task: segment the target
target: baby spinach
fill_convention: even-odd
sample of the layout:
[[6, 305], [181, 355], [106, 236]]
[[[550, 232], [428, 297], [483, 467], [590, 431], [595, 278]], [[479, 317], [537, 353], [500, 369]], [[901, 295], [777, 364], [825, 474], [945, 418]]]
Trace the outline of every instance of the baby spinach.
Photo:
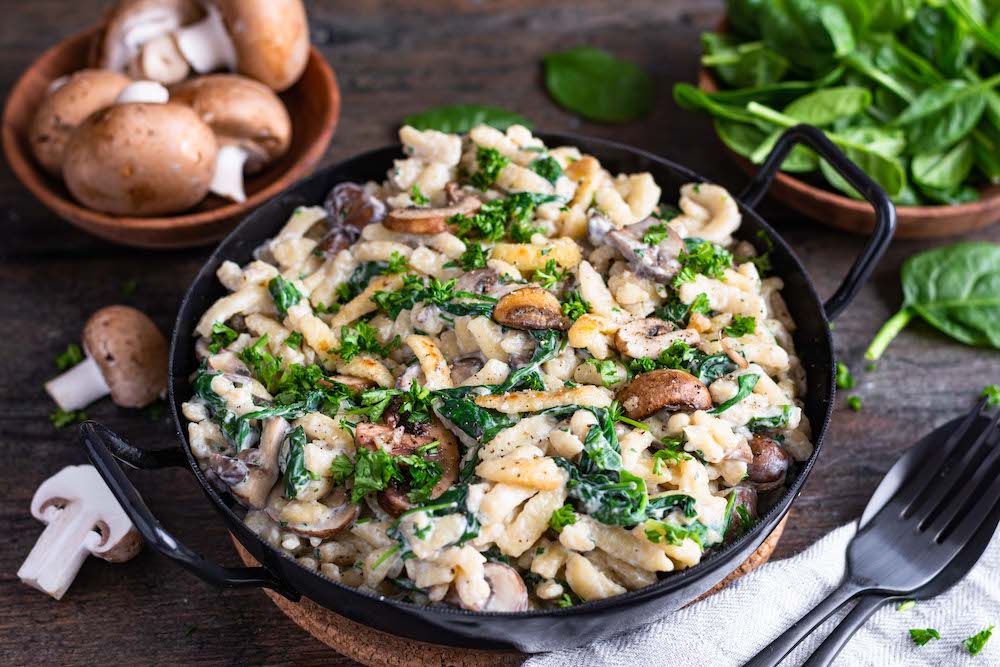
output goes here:
[[945, 152], [940, 152], [921, 154], [914, 156], [911, 166], [915, 183], [920, 186], [937, 190], [952, 191], [959, 187], [967, 178], [973, 166], [975, 158], [973, 146], [971, 141], [965, 140]]
[[292, 282], [285, 280], [280, 274], [271, 279], [268, 283], [268, 290], [272, 297], [279, 315], [282, 317], [286, 316], [288, 308], [299, 303], [303, 296]]
[[304, 450], [306, 442], [306, 437], [302, 426], [298, 426], [287, 433], [285, 437], [278, 461], [280, 471], [284, 474], [285, 490], [285, 496], [289, 499], [295, 499], [307, 484], [314, 479], [318, 479], [318, 475], [309, 471], [305, 466], [305, 457]]
[[402, 122], [419, 130], [436, 130], [441, 132], [463, 134], [468, 132], [477, 125], [485, 124], [503, 131], [513, 125], [522, 125], [532, 130], [533, 124], [525, 117], [498, 107], [481, 105], [459, 104], [436, 107], [405, 117]]
[[751, 394], [760, 378], [759, 374], [745, 374], [738, 377], [738, 390], [736, 395], [718, 406], [708, 411], [709, 414], [719, 414], [724, 412], [738, 403]]
[[902, 309], [885, 323], [870, 345], [865, 356], [872, 360], [878, 359], [893, 340], [916, 315], [951, 337], [967, 345], [1000, 348], [1000, 245], [987, 242], [964, 242], [934, 249], [912, 256], [903, 264], [901, 275], [904, 299]]
[[654, 84], [648, 73], [636, 64], [616, 58], [604, 50], [586, 47], [579, 47], [560, 52], [550, 53], [544, 57], [545, 80], [548, 91], [555, 101], [568, 110], [589, 120], [610, 123], [625, 123], [647, 115], [652, 108], [655, 98]]

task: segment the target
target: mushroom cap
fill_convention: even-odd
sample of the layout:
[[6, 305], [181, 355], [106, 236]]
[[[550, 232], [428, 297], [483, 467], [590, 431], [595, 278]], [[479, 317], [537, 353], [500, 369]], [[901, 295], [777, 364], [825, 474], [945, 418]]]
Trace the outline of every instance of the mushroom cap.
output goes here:
[[171, 90], [171, 101], [191, 107], [213, 131], [222, 144], [233, 144], [245, 149], [250, 155], [247, 164], [248, 171], [255, 171], [284, 154], [290, 145], [292, 129], [290, 117], [282, 101], [264, 84], [244, 76], [232, 74], [215, 74], [195, 78], [180, 83]]
[[685, 410], [709, 410], [712, 405], [711, 395], [708, 389], [698, 378], [684, 371], [673, 369], [659, 369], [638, 375], [618, 393], [617, 398], [630, 419], [643, 419], [660, 410], [667, 409], [672, 411]]
[[98, 69], [85, 69], [74, 73], [59, 87], [49, 94], [43, 101], [36, 112], [29, 130], [29, 141], [35, 157], [46, 171], [58, 175], [61, 171], [67, 143], [73, 131], [91, 114], [114, 103], [119, 93], [132, 82], [127, 76], [113, 71]]
[[63, 172], [67, 187], [76, 199], [88, 207], [116, 215], [157, 215], [177, 212], [193, 206], [207, 194], [214, 172], [218, 145], [212, 130], [188, 107], [179, 104], [129, 103], [106, 108], [88, 117], [72, 135], [66, 149]]
[[92, 66], [119, 72], [125, 71], [143, 43], [203, 17], [204, 12], [197, 0], [120, 0], [106, 12], [101, 31], [94, 41], [90, 55], [90, 62]]
[[493, 319], [504, 326], [521, 330], [537, 330], [556, 329], [564, 331], [570, 328], [570, 319], [563, 315], [561, 305], [556, 297], [550, 292], [539, 286], [529, 285], [505, 295], [498, 300], [493, 309]]
[[280, 92], [287, 89], [299, 79], [307, 64], [310, 44], [306, 12], [302, 0], [219, 0], [217, 3], [236, 51], [240, 70], [244, 74], [262, 82], [273, 90]]
[[100, 368], [111, 391], [112, 401], [123, 407], [140, 408], [151, 404], [166, 391], [168, 359], [166, 340], [149, 317], [134, 308], [118, 305], [103, 308], [92, 315], [86, 324], [82, 336], [83, 346]]

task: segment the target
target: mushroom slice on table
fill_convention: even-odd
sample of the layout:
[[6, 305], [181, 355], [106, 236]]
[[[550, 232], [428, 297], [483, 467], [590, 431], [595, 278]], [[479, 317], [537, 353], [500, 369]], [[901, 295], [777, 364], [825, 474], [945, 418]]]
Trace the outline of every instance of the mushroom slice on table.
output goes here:
[[78, 410], [110, 393], [113, 401], [123, 407], [139, 408], [147, 406], [165, 393], [167, 382], [167, 342], [155, 325], [143, 312], [127, 306], [110, 306], [97, 311], [86, 323], [82, 337], [83, 348], [86, 353], [85, 360], [47, 383], [44, 387], [62, 410], [69, 411]]
[[493, 309], [493, 319], [504, 326], [522, 330], [539, 330], [556, 329], [562, 331], [569, 329], [571, 322], [562, 312], [562, 308], [557, 298], [549, 291], [537, 286], [528, 286], [505, 295], [498, 300]]
[[215, 453], [210, 458], [210, 467], [218, 478], [225, 482], [233, 496], [246, 506], [261, 510], [266, 506], [269, 493], [280, 475], [278, 460], [282, 440], [289, 429], [289, 423], [282, 417], [272, 417], [264, 420], [260, 442], [257, 447], [241, 451], [234, 458]]
[[618, 393], [617, 398], [629, 419], [643, 419], [662, 409], [667, 409], [673, 411], [686, 410], [690, 411], [711, 409], [712, 405], [711, 395], [708, 389], [698, 378], [684, 371], [673, 369], [659, 369], [638, 375]]
[[656, 318], [644, 318], [629, 322], [621, 327], [615, 334], [614, 343], [616, 349], [621, 353], [633, 358], [655, 358], [679, 340], [691, 345], [697, 344], [700, 339], [699, 333], [692, 329], [677, 329], [672, 323]]
[[127, 76], [113, 71], [97, 69], [84, 69], [54, 83], [52, 88], [35, 113], [29, 132], [29, 140], [34, 156], [45, 170], [56, 175], [61, 174], [66, 147], [73, 131], [91, 114], [113, 104], [123, 89], [131, 83]]
[[752, 459], [747, 468], [747, 477], [751, 485], [759, 492], [769, 491], [779, 487], [784, 484], [789, 464], [789, 457], [779, 443], [772, 439], [761, 435], [755, 435], [749, 443], [752, 454]]
[[216, 135], [219, 147], [215, 170], [210, 189], [214, 193], [239, 202], [245, 201], [243, 173], [256, 173], [286, 153], [291, 141], [292, 130], [290, 117], [282, 102], [271, 89], [259, 82], [243, 76], [228, 74], [216, 74], [192, 79], [175, 86], [171, 91], [171, 101], [191, 107]]
[[[651, 216], [639, 222], [619, 229], [606, 232], [606, 240], [622, 253], [636, 275], [659, 282], [665, 282], [674, 278], [681, 268], [679, 257], [686, 245], [680, 235], [662, 221]], [[643, 239], [653, 226], [657, 226], [657, 232], [664, 235], [662, 239], [655, 243], [648, 243]]]
[[362, 229], [369, 224], [381, 222], [385, 217], [386, 205], [376, 196], [367, 192], [362, 185], [351, 182], [343, 182], [333, 187], [323, 204], [328, 214], [328, 230], [319, 243], [319, 248], [328, 253], [336, 253], [354, 244], [360, 236]]
[[481, 606], [475, 607], [462, 603], [461, 607], [474, 611], [501, 612], [522, 612], [528, 610], [529, 600], [527, 588], [521, 576], [512, 567], [499, 563], [489, 562], [484, 565], [484, 577], [490, 588], [490, 594], [486, 601]]
[[93, 555], [111, 562], [124, 562], [138, 554], [144, 541], [96, 469], [92, 465], [68, 466], [42, 483], [34, 494], [31, 505], [31, 514], [47, 526], [19, 570], [18, 575], [22, 581], [59, 599], [65, 594], [88, 555]]
[[180, 52], [195, 71], [202, 74], [222, 69], [237, 71], [260, 81], [273, 90], [280, 92], [288, 88], [298, 80], [306, 66], [309, 54], [309, 37], [306, 13], [302, 0], [218, 0], [205, 6], [207, 14], [203, 20], [177, 30], [174, 34]]
[[449, 231], [448, 220], [456, 215], [469, 215], [479, 210], [481, 203], [479, 199], [473, 196], [466, 196], [456, 203], [445, 207], [438, 208], [418, 207], [410, 207], [390, 210], [386, 216], [383, 223], [385, 227], [393, 231], [412, 234], [435, 234]]
[[212, 131], [190, 108], [178, 104], [131, 103], [115, 105], [96, 112], [84, 121], [72, 135], [66, 148], [63, 175], [67, 187], [76, 199], [89, 208], [116, 215], [150, 216], [173, 213], [189, 208], [202, 200], [207, 193], [214, 174], [218, 144]]
[[350, 502], [346, 494], [339, 490], [333, 492], [321, 500], [313, 500], [305, 501], [284, 499], [282, 485], [278, 484], [274, 487], [269, 495], [265, 511], [273, 520], [279, 522], [284, 530], [306, 537], [327, 538], [332, 537], [347, 528], [360, 515], [360, 506]]

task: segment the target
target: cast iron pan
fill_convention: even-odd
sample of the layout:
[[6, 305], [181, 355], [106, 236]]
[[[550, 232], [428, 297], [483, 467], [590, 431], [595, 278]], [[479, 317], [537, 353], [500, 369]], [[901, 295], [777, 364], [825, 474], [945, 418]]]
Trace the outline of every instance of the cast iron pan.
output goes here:
[[[798, 327], [794, 341], [808, 376], [804, 410], [813, 427], [815, 451], [774, 507], [745, 536], [708, 554], [698, 566], [666, 576], [657, 584], [619, 596], [563, 609], [507, 614], [470, 612], [448, 607], [429, 607], [389, 600], [345, 586], [305, 567], [259, 538], [243, 524], [237, 504], [226, 494], [220, 495], [203, 476], [189, 448], [179, 405], [192, 395], [188, 380], [196, 365], [192, 332], [199, 316], [225, 292], [214, 275], [222, 261], [249, 262], [253, 250], [283, 226], [296, 206], [320, 203], [334, 184], [343, 181], [381, 180], [396, 158], [404, 157], [398, 145], [373, 151], [315, 173], [254, 212], [224, 240], [198, 274], [181, 305], [171, 343], [169, 400], [178, 434], [177, 446], [153, 451], [138, 449], [99, 425], [88, 421], [79, 430], [89, 456], [150, 546], [212, 584], [227, 587], [266, 587], [296, 601], [302, 595], [348, 618], [391, 634], [431, 643], [479, 649], [515, 649], [533, 653], [585, 644], [660, 618], [697, 598], [724, 578], [754, 552], [785, 515], [819, 456], [831, 412], [835, 388], [834, 357], [828, 323], [850, 303], [891, 241], [895, 225], [895, 211], [887, 195], [815, 128], [800, 125], [787, 131], [738, 200], [743, 222], [737, 237], [757, 243], [760, 230], [773, 241], [773, 273], [785, 280], [783, 295]], [[879, 224], [836, 292], [823, 304], [795, 253], [754, 210], [790, 150], [797, 141], [805, 143], [833, 165], [874, 206]], [[226, 568], [206, 561], [169, 534], [151, 513], [115, 459], [136, 468], [151, 469], [187, 465], [222, 518], [225, 526], [262, 565], [258, 568]], [[645, 152], [617, 143], [567, 135], [541, 134], [547, 145], [574, 145], [597, 158], [613, 172], [650, 171], [668, 197], [684, 183], [707, 181], [690, 170]]]

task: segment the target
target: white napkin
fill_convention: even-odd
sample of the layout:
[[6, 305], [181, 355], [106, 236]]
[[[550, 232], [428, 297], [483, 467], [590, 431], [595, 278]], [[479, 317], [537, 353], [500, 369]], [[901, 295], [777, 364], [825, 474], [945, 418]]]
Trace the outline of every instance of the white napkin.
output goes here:
[[[845, 548], [857, 529], [854, 523], [839, 528], [797, 556], [765, 565], [703, 601], [642, 628], [578, 649], [536, 655], [525, 663], [525, 667], [584, 667], [601, 665], [628, 667], [679, 665], [686, 667], [725, 667], [742, 665], [828, 594], [839, 583], [845, 567]], [[859, 630], [834, 662], [835, 667], [994, 667], [1000, 665], [1000, 532], [977, 565], [966, 578], [942, 596], [917, 603], [911, 610], [897, 611], [895, 603], [884, 606]], [[834, 626], [831, 618], [785, 659], [781, 667], [801, 665]], [[962, 641], [991, 625], [997, 625], [993, 636], [978, 655], [972, 657]], [[908, 633], [909, 628], [935, 628], [942, 638], [917, 647]], [[846, 614], [846, 609], [834, 616], [838, 620]]]

